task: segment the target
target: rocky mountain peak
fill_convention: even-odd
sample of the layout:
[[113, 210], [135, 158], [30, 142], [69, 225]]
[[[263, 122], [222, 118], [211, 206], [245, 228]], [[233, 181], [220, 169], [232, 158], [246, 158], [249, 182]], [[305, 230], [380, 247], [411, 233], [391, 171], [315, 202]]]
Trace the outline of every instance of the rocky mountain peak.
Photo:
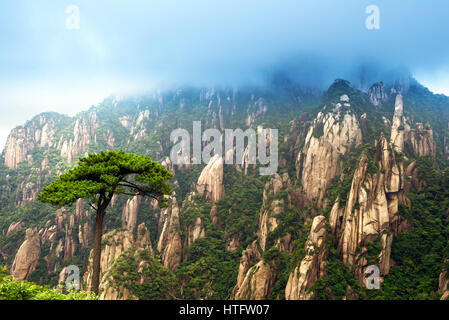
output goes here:
[[371, 86], [368, 92], [370, 99], [371, 102], [376, 106], [380, 105], [382, 102], [386, 101], [388, 97], [386, 92], [385, 87], [383, 82], [377, 82]]

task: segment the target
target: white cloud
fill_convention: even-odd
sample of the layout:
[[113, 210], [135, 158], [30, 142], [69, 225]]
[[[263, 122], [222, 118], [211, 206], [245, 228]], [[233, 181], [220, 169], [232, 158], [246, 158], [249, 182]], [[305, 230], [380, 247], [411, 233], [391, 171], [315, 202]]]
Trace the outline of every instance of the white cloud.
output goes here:
[[443, 94], [449, 97], [449, 68], [438, 69], [438, 70], [434, 72], [425, 71], [421, 71], [416, 74], [416, 79], [425, 86], [429, 88], [433, 92], [439, 94]]

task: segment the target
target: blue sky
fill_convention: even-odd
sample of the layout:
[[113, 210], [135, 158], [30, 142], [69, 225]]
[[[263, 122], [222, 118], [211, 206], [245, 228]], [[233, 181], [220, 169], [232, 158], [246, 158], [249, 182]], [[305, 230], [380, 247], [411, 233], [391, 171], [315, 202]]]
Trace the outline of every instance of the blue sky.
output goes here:
[[[134, 93], [154, 88], [184, 85], [230, 85], [257, 81], [262, 73], [271, 68], [293, 64], [308, 82], [325, 81], [350, 74], [360, 63], [374, 63], [381, 68], [408, 67], [417, 78], [435, 92], [449, 94], [449, 0], [315, 0], [311, 1], [291, 0], [140, 0], [1, 0], [0, 7], [0, 111], [4, 116], [0, 120], [0, 146], [2, 146], [10, 129], [40, 112], [51, 111], [73, 114], [101, 101], [106, 95]], [[380, 11], [380, 30], [369, 30], [365, 27], [366, 9], [370, 5], [377, 5]], [[67, 29], [66, 22], [70, 15], [66, 10], [70, 4], [79, 8], [80, 28], [73, 30]]]

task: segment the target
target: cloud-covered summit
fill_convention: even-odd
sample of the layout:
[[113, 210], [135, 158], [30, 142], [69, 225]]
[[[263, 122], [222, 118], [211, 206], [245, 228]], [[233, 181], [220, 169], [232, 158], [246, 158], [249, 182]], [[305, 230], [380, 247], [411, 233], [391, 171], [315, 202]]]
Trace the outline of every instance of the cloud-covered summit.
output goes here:
[[[34, 0], [8, 0], [0, 2], [0, 112], [8, 111], [8, 118], [0, 120], [0, 130], [8, 128], [39, 112], [54, 111], [73, 113], [100, 101], [102, 97], [112, 93], [135, 92], [156, 87], [234, 85], [258, 83], [277, 70], [293, 73], [295, 77], [312, 85], [328, 86], [336, 78], [351, 78], [359, 72], [368, 72], [374, 79], [397, 67], [405, 67], [421, 81], [435, 91], [449, 93], [449, 36], [447, 32], [449, 28], [449, 2], [445, 0], [374, 0], [316, 1], [294, 0], [192, 0], [148, 1], [76, 0], [72, 1]], [[375, 5], [379, 8], [380, 30], [368, 30], [365, 25], [368, 5]], [[66, 23], [71, 14], [66, 11], [69, 5], [75, 5], [79, 10], [80, 29], [68, 29]]]

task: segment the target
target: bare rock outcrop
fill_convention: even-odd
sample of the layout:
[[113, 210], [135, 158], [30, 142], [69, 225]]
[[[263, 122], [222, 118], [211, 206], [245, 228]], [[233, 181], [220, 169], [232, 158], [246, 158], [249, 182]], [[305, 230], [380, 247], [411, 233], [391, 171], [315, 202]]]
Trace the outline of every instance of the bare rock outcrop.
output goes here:
[[397, 94], [395, 102], [395, 108], [394, 113], [391, 130], [391, 141], [398, 152], [402, 152], [404, 145], [404, 124], [406, 121], [403, 116], [404, 106], [403, 102], [403, 98], [401, 94]]
[[403, 116], [404, 110], [404, 104], [402, 94], [396, 95], [395, 110], [391, 129], [391, 140], [398, 152], [402, 152], [406, 150], [414, 157], [429, 156], [434, 160], [436, 156], [436, 145], [433, 138], [433, 130], [428, 122], [425, 126], [421, 123], [416, 123], [414, 128], [411, 127], [407, 118]]
[[262, 250], [266, 250], [266, 242], [269, 233], [276, 229], [280, 222], [278, 216], [283, 210], [286, 205], [291, 203], [291, 198], [288, 194], [287, 204], [280, 194], [282, 191], [291, 188], [291, 182], [287, 173], [285, 173], [281, 176], [277, 173], [265, 186], [263, 194], [263, 204], [259, 216], [259, 228], [258, 230], [259, 244]]
[[210, 160], [206, 167], [202, 171], [197, 183], [197, 190], [201, 197], [205, 197], [209, 202], [213, 203], [219, 200], [224, 197], [223, 172], [223, 167], [224, 163], [223, 158], [218, 155], [214, 155]]
[[233, 297], [237, 296], [237, 294], [242, 286], [244, 280], [250, 268], [261, 259], [261, 256], [256, 239], [247, 249], [242, 252], [242, 257], [240, 261], [238, 272], [237, 283], [233, 290]]
[[[83, 200], [77, 200], [74, 214], [70, 214], [65, 217], [65, 222], [64, 229], [65, 227], [64, 248], [64, 260], [69, 260], [74, 256], [78, 246], [83, 247], [87, 247], [92, 240], [93, 231], [92, 223], [90, 219], [90, 214], [85, 208]], [[75, 233], [77, 227], [78, 231], [77, 238]]]
[[196, 240], [200, 239], [205, 237], [205, 229], [204, 229], [201, 217], [197, 217], [192, 225], [189, 226], [187, 231], [186, 240], [186, 248], [190, 247]]
[[[127, 230], [114, 230], [102, 236], [104, 245], [101, 252], [100, 269], [101, 271], [100, 284], [99, 288], [101, 293], [101, 298], [105, 300], [114, 300], [121, 299], [125, 300], [133, 298], [130, 292], [125, 288], [121, 288], [121, 290], [117, 290], [112, 287], [109, 282], [109, 276], [108, 272], [112, 267], [116, 259], [123, 253], [134, 246], [134, 241], [132, 233]], [[89, 263], [88, 269], [84, 276], [84, 280], [88, 287], [91, 287], [92, 277], [93, 251], [90, 252]]]
[[[54, 220], [48, 220], [44, 226], [36, 231], [35, 237], [33, 237], [35, 244], [39, 243], [40, 250], [34, 250], [37, 257], [35, 260], [38, 261], [45, 245], [49, 249], [47, 254], [42, 257], [46, 263], [46, 268], [48, 272], [54, 272], [60, 267], [64, 260], [69, 260], [74, 256], [79, 248], [85, 248], [90, 245], [93, 235], [91, 218], [89, 213], [86, 209], [82, 200], [77, 200], [74, 212], [67, 212], [65, 208], [58, 209]], [[27, 236], [21, 245], [26, 247], [28, 242]], [[16, 255], [21, 255], [19, 250]], [[26, 277], [30, 276], [27, 273]]]
[[[112, 271], [114, 268], [117, 258], [126, 253], [131, 249], [137, 249], [136, 253], [143, 250], [148, 251], [152, 256], [153, 252], [150, 239], [150, 234], [145, 224], [141, 223], [137, 228], [137, 233], [135, 238], [130, 230], [113, 230], [107, 233], [103, 237], [103, 246], [101, 256], [100, 267], [101, 271], [100, 286], [101, 298], [105, 300], [133, 300], [137, 299], [128, 289], [121, 286], [118, 288], [110, 283], [114, 281]], [[88, 269], [83, 278], [88, 288], [90, 287], [92, 279], [92, 258], [93, 251], [90, 251], [89, 264]], [[143, 261], [138, 262], [140, 271], [143, 266]], [[136, 281], [140, 281], [140, 279], [136, 279]], [[135, 258], [138, 258], [137, 253]]]
[[17, 168], [18, 164], [26, 159], [27, 152], [34, 148], [34, 141], [28, 139], [27, 132], [26, 128], [17, 128], [12, 130], [9, 136], [5, 145], [5, 165], [10, 168]]
[[402, 161], [397, 159], [392, 145], [387, 142], [383, 134], [376, 146], [375, 154], [364, 153], [354, 174], [350, 191], [345, 205], [341, 205], [338, 198], [330, 213], [330, 224], [332, 232], [338, 236], [342, 262], [355, 272], [356, 277], [364, 286], [363, 277], [363, 269], [373, 262], [367, 260], [366, 250], [365, 246], [370, 242], [377, 240], [381, 242], [382, 250], [378, 253], [379, 265], [382, 276], [388, 274], [390, 266], [390, 253], [393, 234], [391, 232], [399, 221], [398, 212], [400, 204], [409, 205], [404, 190], [404, 173]]
[[162, 209], [159, 220], [159, 238], [157, 246], [157, 251], [162, 257], [162, 264], [171, 270], [176, 270], [181, 262], [182, 254], [182, 244], [179, 232], [180, 228], [179, 217], [179, 209], [176, 198], [171, 198], [171, 207]]
[[285, 296], [286, 300], [311, 300], [316, 295], [312, 292], [308, 292], [318, 279], [324, 275], [325, 271], [325, 265], [327, 262], [328, 251], [326, 247], [326, 238], [327, 234], [326, 225], [327, 222], [325, 216], [318, 216], [313, 219], [311, 230], [305, 246], [305, 248], [307, 253], [300, 263], [289, 276], [285, 291]]
[[[50, 114], [41, 114], [25, 124], [12, 130], [5, 145], [4, 153], [5, 165], [10, 168], [17, 168], [18, 164], [26, 160], [30, 162], [33, 160], [30, 156], [29, 152], [38, 147], [47, 147], [59, 150], [61, 156], [71, 163], [84, 151], [90, 142], [96, 142], [96, 131], [98, 127], [97, 112], [86, 112], [77, 117], [73, 126], [73, 133], [68, 136], [62, 136], [57, 140], [57, 132], [60, 125], [66, 125], [66, 116]], [[110, 146], [115, 144], [115, 138], [110, 133], [104, 137]]]
[[234, 298], [237, 300], [244, 299], [259, 300], [263, 300], [267, 299], [272, 287], [274, 280], [272, 270], [269, 264], [261, 260], [257, 264], [250, 268], [246, 274], [238, 290], [236, 290]]
[[152, 253], [153, 255], [153, 251], [150, 238], [150, 233], [148, 229], [145, 224], [146, 223], [141, 223], [137, 228], [137, 233], [135, 243], [136, 248], [148, 249], [151, 255]]
[[[268, 299], [271, 292], [272, 286], [276, 278], [276, 268], [263, 260], [261, 253], [266, 250], [268, 234], [276, 229], [279, 225], [281, 221], [279, 215], [287, 206], [292, 204], [291, 196], [288, 193], [284, 194], [282, 192], [291, 188], [292, 186], [290, 179], [287, 173], [280, 175], [276, 173], [273, 177], [265, 186], [263, 197], [263, 204], [259, 214], [259, 228], [257, 232], [258, 239], [253, 242], [247, 249], [243, 251], [238, 273], [237, 282], [232, 292], [231, 299], [244, 299], [255, 300]], [[288, 234], [278, 239], [274, 239], [273, 245], [280, 250], [291, 250], [291, 236]]]
[[406, 126], [407, 131], [406, 134], [405, 147], [411, 152], [414, 157], [429, 156], [434, 160], [436, 156], [436, 145], [433, 138], [433, 131], [428, 122], [425, 126], [421, 123], [416, 123], [416, 129], [412, 129], [408, 126]]
[[370, 99], [371, 102], [376, 106], [380, 105], [382, 102], [386, 101], [388, 97], [383, 82], [380, 82], [373, 84], [370, 88], [368, 92]]
[[449, 279], [448, 270], [443, 270], [443, 271], [439, 276], [439, 287], [438, 291], [441, 295], [441, 300], [448, 300], [449, 298], [449, 289], [448, 285], [449, 283]]
[[25, 124], [12, 130], [6, 142], [4, 151], [5, 165], [10, 168], [16, 168], [20, 162], [27, 160], [27, 153], [37, 147], [48, 147], [52, 145], [54, 137], [56, 133], [56, 128], [60, 118], [45, 114], [41, 114]]
[[25, 240], [22, 244], [16, 254], [11, 270], [11, 274], [15, 279], [23, 280], [27, 278], [35, 268], [38, 262], [40, 254], [41, 248], [41, 243], [39, 234], [35, 228], [30, 228], [26, 230]]
[[13, 223], [10, 225], [7, 231], [6, 236], [7, 237], [13, 233], [18, 231], [24, 228], [25, 227], [25, 223], [22, 221], [18, 221], [20, 222]]
[[137, 195], [132, 198], [133, 199], [128, 199], [124, 205], [123, 204], [122, 213], [122, 226], [123, 228], [127, 228], [129, 230], [133, 233], [136, 227], [137, 223], [138, 213], [141, 200], [142, 196]]
[[333, 111], [325, 114], [320, 112], [309, 128], [302, 151], [298, 155], [296, 163], [297, 167], [297, 178], [301, 180], [302, 188], [308, 201], [315, 202], [318, 206], [322, 206], [326, 190], [332, 179], [340, 173], [341, 168], [340, 157], [347, 154], [352, 147], [359, 146], [362, 142], [362, 134], [357, 116], [349, 112], [344, 113], [340, 111], [341, 103], [337, 103]]
[[79, 154], [85, 150], [88, 145], [91, 141], [96, 142], [96, 132], [98, 127], [98, 123], [97, 116], [96, 112], [90, 112], [84, 114], [78, 118], [75, 122], [73, 132], [73, 138], [64, 141], [62, 136], [57, 148], [57, 149], [61, 150], [60, 153], [61, 157], [65, 158], [69, 163], [73, 162]]

